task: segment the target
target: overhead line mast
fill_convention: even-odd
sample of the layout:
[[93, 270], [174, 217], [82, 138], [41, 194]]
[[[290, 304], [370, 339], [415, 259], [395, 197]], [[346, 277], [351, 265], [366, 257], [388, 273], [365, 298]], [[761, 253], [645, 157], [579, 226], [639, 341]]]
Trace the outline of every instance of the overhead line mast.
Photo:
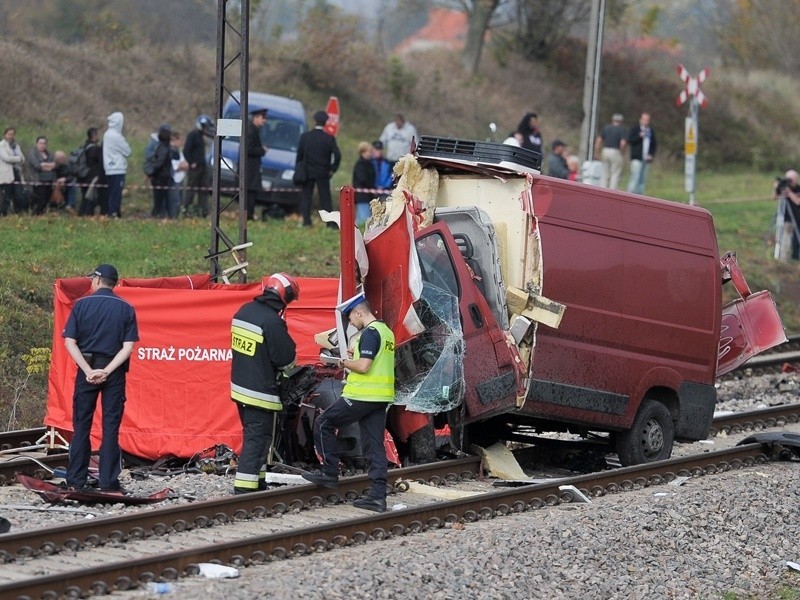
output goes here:
[[[236, 274], [239, 282], [246, 283], [247, 249], [250, 244], [247, 238], [247, 186], [243, 183], [248, 181], [247, 160], [238, 160], [238, 191], [222, 206], [220, 192], [222, 151], [222, 139], [227, 136], [240, 136], [239, 149], [247, 148], [248, 136], [247, 124], [249, 88], [249, 0], [218, 0], [216, 45], [217, 49], [215, 94], [215, 117], [217, 126], [213, 143], [212, 189], [211, 198], [211, 238], [209, 250], [205, 258], [210, 260], [210, 275], [216, 281], [222, 278], [227, 282], [228, 276]], [[238, 230], [237, 241], [223, 231], [219, 216], [233, 203], [238, 201]], [[240, 120], [223, 119], [222, 109], [226, 94], [230, 95], [231, 90], [239, 88]], [[234, 256], [236, 263], [231, 269], [221, 269], [218, 259], [229, 252]], [[238, 66], [238, 85], [236, 85], [236, 66]]]

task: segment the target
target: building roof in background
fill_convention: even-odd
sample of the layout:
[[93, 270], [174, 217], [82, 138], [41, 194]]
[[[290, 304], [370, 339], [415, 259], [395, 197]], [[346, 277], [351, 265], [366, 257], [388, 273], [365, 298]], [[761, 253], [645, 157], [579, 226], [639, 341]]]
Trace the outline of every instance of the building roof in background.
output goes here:
[[455, 50], [462, 50], [465, 43], [468, 26], [467, 16], [464, 12], [439, 8], [429, 10], [428, 21], [424, 27], [398, 44], [395, 50], [399, 52], [406, 52], [414, 50], [427, 49], [434, 47], [443, 47]]

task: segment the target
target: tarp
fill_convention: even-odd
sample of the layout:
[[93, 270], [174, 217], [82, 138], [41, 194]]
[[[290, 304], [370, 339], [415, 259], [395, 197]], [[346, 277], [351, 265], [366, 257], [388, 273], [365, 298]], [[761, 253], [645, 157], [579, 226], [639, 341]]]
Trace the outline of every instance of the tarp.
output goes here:
[[[235, 405], [230, 399], [230, 321], [239, 307], [261, 293], [263, 282], [231, 285], [212, 283], [208, 274], [178, 277], [121, 280], [115, 292], [136, 308], [140, 339], [134, 348], [127, 380], [127, 399], [120, 431], [120, 445], [125, 452], [150, 459], [173, 455], [186, 458], [215, 444], [226, 444], [238, 452], [241, 448], [241, 427]], [[54, 330], [45, 424], [66, 432], [72, 432], [72, 399], [76, 366], [65, 349], [62, 332], [75, 300], [90, 293], [90, 281], [87, 277], [56, 280], [54, 299]], [[338, 279], [298, 278], [301, 290], [299, 300], [289, 305], [286, 315], [289, 331], [298, 346], [298, 363], [313, 364], [318, 362], [319, 350], [312, 335], [334, 327], [334, 308], [337, 302]], [[96, 414], [92, 434], [92, 448], [100, 448], [100, 417]]]

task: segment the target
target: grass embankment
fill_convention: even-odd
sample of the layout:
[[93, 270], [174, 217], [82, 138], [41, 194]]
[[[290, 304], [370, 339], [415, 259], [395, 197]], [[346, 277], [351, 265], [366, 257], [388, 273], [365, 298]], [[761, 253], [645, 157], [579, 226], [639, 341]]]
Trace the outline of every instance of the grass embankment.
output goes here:
[[[5, 275], [0, 282], [0, 429], [40, 426], [44, 410], [48, 352], [53, 339], [52, 296], [55, 278], [81, 276], [101, 262], [115, 263], [123, 277], [153, 277], [208, 272], [209, 262], [203, 259], [211, 241], [210, 224], [202, 220], [159, 221], [145, 218], [127, 218], [115, 221], [73, 218], [54, 213], [39, 218], [12, 216], [0, 220], [4, 251], [0, 253], [0, 268]], [[714, 216], [721, 251], [735, 250], [752, 290], [772, 289], [788, 331], [800, 331], [800, 314], [794, 294], [798, 265], [778, 263], [772, 259], [772, 222], [776, 205], [769, 197], [773, 177], [740, 172], [698, 177], [697, 204], [706, 207]], [[247, 236], [255, 243], [248, 253], [250, 282], [276, 271], [285, 271], [304, 276], [337, 276], [339, 269], [337, 232], [323, 227], [298, 230], [295, 220], [250, 223]], [[682, 174], [653, 169], [648, 192], [656, 196], [686, 202]], [[123, 213], [132, 216], [148, 215], [151, 197], [144, 191], [131, 189], [123, 204]], [[221, 224], [224, 231], [235, 238], [238, 227], [232, 211], [222, 215]], [[133, 188], [136, 176], [129, 179]]]
[[[53, 336], [53, 283], [58, 278], [85, 275], [99, 263], [110, 262], [116, 265], [122, 277], [154, 277], [209, 272], [209, 261], [203, 259], [209, 248], [211, 237], [209, 222], [201, 220], [160, 221], [149, 219], [126, 219], [111, 221], [98, 218], [84, 219], [51, 214], [42, 217], [16, 216], [0, 219], [3, 250], [0, 254], [0, 270], [5, 274], [0, 281], [0, 430], [40, 426], [44, 412], [48, 358]], [[338, 232], [321, 227], [299, 230], [295, 221], [251, 222], [247, 233], [254, 246], [248, 250], [248, 281], [256, 281], [273, 272], [284, 271], [303, 276], [333, 276], [338, 274]], [[236, 239], [237, 222], [226, 214], [220, 222], [224, 231]], [[233, 259], [221, 258], [221, 267], [233, 266]], [[140, 209], [129, 205], [129, 214]]]

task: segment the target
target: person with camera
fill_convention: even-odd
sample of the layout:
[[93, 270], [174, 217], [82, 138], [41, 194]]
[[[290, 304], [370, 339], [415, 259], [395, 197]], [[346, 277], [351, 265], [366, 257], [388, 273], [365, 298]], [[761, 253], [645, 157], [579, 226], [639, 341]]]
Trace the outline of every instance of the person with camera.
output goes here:
[[778, 200], [778, 229], [776, 233], [776, 258], [782, 261], [793, 260], [800, 260], [800, 184], [798, 184], [798, 172], [794, 170], [788, 170], [783, 177], [776, 178], [773, 193], [773, 198]]

